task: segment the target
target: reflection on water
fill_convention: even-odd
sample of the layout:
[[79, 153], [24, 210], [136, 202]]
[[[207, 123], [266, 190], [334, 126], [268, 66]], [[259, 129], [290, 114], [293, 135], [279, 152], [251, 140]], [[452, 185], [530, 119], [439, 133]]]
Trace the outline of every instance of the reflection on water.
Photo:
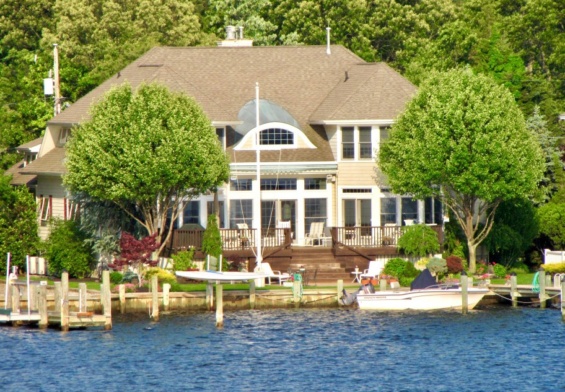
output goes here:
[[385, 313], [367, 312], [356, 309], [292, 309], [258, 310], [225, 312], [223, 329], [216, 329], [214, 312], [162, 314], [160, 323], [153, 323], [144, 315], [116, 316], [113, 331], [85, 330], [62, 333], [55, 330], [41, 331], [36, 329], [0, 327], [0, 388], [4, 391], [123, 391], [127, 390], [276, 391], [540, 391], [565, 390], [565, 381], [561, 375], [561, 365], [565, 357], [565, 326], [558, 311], [523, 308], [498, 307], [474, 311], [465, 316], [452, 312], [417, 312]]

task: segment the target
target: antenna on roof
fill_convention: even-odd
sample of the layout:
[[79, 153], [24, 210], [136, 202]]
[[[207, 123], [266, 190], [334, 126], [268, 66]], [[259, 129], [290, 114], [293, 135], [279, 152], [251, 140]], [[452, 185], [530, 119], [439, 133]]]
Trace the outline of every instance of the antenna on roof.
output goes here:
[[326, 27], [326, 39], [327, 43], [326, 52], [327, 55], [331, 55], [330, 42], [330, 32], [331, 28], [330, 27]]

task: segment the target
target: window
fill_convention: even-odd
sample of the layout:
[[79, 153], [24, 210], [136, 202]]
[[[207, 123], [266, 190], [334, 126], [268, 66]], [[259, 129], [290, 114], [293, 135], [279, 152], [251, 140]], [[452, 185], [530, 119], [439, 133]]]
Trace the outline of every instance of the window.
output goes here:
[[380, 127], [379, 130], [380, 143], [384, 142], [389, 137], [389, 133], [390, 127]]
[[349, 200], [344, 200], [344, 223], [346, 227], [363, 226], [371, 226], [371, 199], [351, 199]]
[[342, 193], [372, 193], [372, 189], [370, 188], [347, 188], [342, 190]]
[[372, 152], [371, 131], [371, 127], [359, 127], [359, 155], [360, 159], [372, 159]]
[[355, 159], [354, 136], [354, 127], [342, 127], [342, 159]]
[[237, 223], [246, 223], [250, 229], [252, 226], [252, 220], [253, 216], [252, 211], [252, 200], [231, 200], [230, 205], [230, 228], [237, 228]]
[[309, 234], [311, 224], [314, 222], [326, 222], [327, 218], [327, 199], [313, 199], [305, 199], [305, 232]]
[[261, 190], [297, 190], [297, 179], [280, 179], [274, 178], [272, 179], [261, 179]]
[[277, 128], [272, 128], [261, 131], [259, 138], [260, 145], [294, 145], [294, 134], [288, 130]]
[[252, 180], [250, 179], [235, 179], [230, 181], [230, 190], [235, 191], [251, 191], [252, 189]]
[[304, 180], [304, 184], [305, 190], [321, 190], [326, 189], [326, 179], [324, 178], [307, 178]]
[[[220, 224], [220, 228], [223, 228], [225, 223], [225, 222], [224, 201], [219, 201], [219, 212]], [[215, 214], [214, 206], [214, 202], [212, 201], [208, 201], [207, 204], [207, 211], [208, 215]]]
[[199, 214], [200, 204], [199, 206], [199, 201], [189, 201], [185, 206], [183, 212], [183, 224], [198, 224], [200, 223]]
[[442, 204], [440, 200], [435, 198], [426, 198], [424, 202], [425, 208], [425, 224], [443, 224], [443, 211]]
[[59, 132], [59, 136], [58, 141], [59, 145], [64, 145], [67, 141], [69, 137], [71, 134], [71, 129], [69, 128], [61, 128]]
[[41, 195], [39, 199], [38, 208], [39, 206], [39, 213], [38, 213], [40, 220], [40, 225], [43, 226], [47, 226], [48, 222], [52, 215], [52, 196], [44, 197]]
[[390, 224], [397, 224], [396, 218], [397, 212], [396, 214], [397, 201], [396, 197], [385, 197], [381, 199], [381, 210], [380, 215], [381, 225]]
[[402, 220], [401, 224], [405, 224], [405, 220], [411, 220], [416, 221], [418, 217], [418, 204], [417, 200], [413, 200], [412, 198], [406, 197], [401, 198]]
[[79, 216], [79, 204], [75, 202], [71, 199], [65, 198], [64, 201], [64, 220], [77, 220]]

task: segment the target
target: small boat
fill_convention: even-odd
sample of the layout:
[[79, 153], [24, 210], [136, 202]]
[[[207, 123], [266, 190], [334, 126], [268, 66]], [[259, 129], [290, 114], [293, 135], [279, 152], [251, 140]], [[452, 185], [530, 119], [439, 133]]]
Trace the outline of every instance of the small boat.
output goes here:
[[[399, 290], [375, 291], [372, 285], [363, 286], [356, 295], [356, 298], [359, 308], [363, 310], [429, 310], [452, 309], [462, 309], [462, 288], [457, 284], [438, 285], [435, 279], [426, 268], [413, 282], [409, 291]], [[474, 308], [483, 297], [489, 290], [485, 288], [469, 287], [467, 290], [467, 306], [469, 310]]]

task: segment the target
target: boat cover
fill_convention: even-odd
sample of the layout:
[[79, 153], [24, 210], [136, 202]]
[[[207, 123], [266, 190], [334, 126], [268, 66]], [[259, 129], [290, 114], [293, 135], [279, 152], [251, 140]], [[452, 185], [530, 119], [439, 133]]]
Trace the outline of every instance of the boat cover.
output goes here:
[[411, 290], [415, 290], [428, 288], [428, 287], [437, 285], [437, 283], [436, 278], [432, 276], [431, 272], [426, 268], [414, 279], [410, 286]]

